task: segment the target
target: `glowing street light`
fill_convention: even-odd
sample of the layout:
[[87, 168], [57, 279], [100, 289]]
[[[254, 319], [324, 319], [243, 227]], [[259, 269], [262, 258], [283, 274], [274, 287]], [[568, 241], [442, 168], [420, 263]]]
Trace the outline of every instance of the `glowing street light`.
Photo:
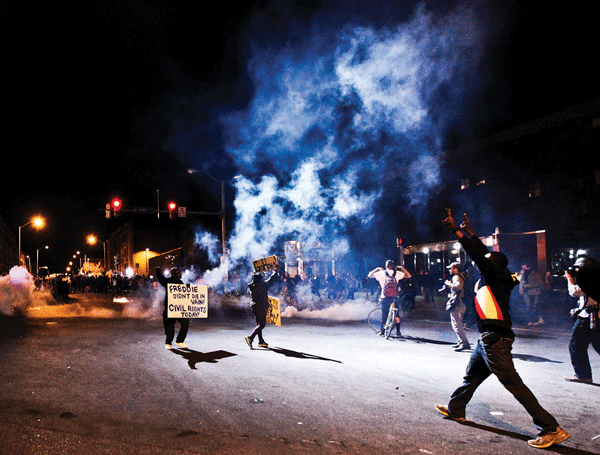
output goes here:
[[36, 216], [27, 223], [19, 227], [18, 234], [18, 261], [21, 266], [21, 232], [22, 228], [28, 226], [29, 224], [33, 224], [33, 227], [38, 230], [43, 228], [45, 225], [45, 219], [40, 216]]
[[103, 245], [103, 258], [104, 262], [103, 264], [105, 272], [107, 266], [106, 261], [106, 241], [101, 241], [93, 234], [89, 234], [86, 239], [87, 243], [91, 245], [95, 245], [96, 243], [101, 242]]

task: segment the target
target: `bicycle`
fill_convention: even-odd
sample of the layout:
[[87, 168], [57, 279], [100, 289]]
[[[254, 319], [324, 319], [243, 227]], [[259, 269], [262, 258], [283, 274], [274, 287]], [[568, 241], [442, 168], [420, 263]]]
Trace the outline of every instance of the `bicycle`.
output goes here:
[[[391, 304], [384, 326], [382, 335], [388, 340], [395, 326], [397, 329], [397, 336], [400, 336], [400, 332], [399, 328], [400, 322], [400, 318], [398, 314], [398, 309], [396, 306], [396, 302]], [[381, 307], [377, 307], [370, 311], [367, 317], [367, 324], [376, 332], [381, 332], [379, 328], [381, 324]]]

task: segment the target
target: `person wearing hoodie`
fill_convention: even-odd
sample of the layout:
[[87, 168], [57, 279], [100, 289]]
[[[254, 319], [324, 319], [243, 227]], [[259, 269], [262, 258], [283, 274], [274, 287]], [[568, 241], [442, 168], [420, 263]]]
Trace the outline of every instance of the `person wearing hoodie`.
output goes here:
[[248, 285], [251, 297], [251, 308], [257, 324], [255, 328], [250, 336], [244, 337], [251, 350], [254, 338], [258, 335], [259, 347], [268, 347], [268, 345], [263, 338], [262, 331], [266, 324], [266, 319], [269, 307], [268, 294], [268, 290], [276, 280], [278, 276], [278, 272], [273, 272], [269, 278], [264, 281], [262, 274], [256, 273], [253, 275], [252, 280]]
[[170, 277], [168, 278], [163, 275], [160, 267], [156, 267], [156, 275], [159, 282], [165, 289], [163, 316], [163, 323], [166, 337], [165, 348], [171, 351], [172, 347], [172, 343], [175, 336], [175, 325], [177, 321], [180, 323], [180, 329], [175, 342], [176, 346], [184, 349], [188, 347], [184, 342], [188, 332], [190, 322], [189, 318], [169, 318], [168, 315], [168, 284], [183, 284], [181, 271], [177, 267], [173, 267], [170, 271]]
[[511, 292], [518, 282], [508, 269], [508, 260], [505, 254], [498, 251], [489, 252], [487, 248], [476, 235], [471, 226], [466, 213], [460, 228], [455, 224], [450, 209], [446, 209], [447, 217], [442, 223], [456, 235], [463, 248], [478, 268], [481, 276], [475, 287], [476, 296], [475, 301], [480, 337], [468, 363], [462, 385], [453, 392], [447, 406], [436, 404], [436, 410], [443, 415], [458, 422], [465, 422], [465, 409], [479, 385], [492, 374], [496, 375], [501, 384], [516, 398], [531, 416], [538, 431], [538, 438], [527, 441], [529, 445], [536, 448], [546, 448], [567, 440], [570, 436], [540, 404], [529, 388], [525, 385], [515, 369], [511, 352], [515, 335], [513, 331], [509, 305]]

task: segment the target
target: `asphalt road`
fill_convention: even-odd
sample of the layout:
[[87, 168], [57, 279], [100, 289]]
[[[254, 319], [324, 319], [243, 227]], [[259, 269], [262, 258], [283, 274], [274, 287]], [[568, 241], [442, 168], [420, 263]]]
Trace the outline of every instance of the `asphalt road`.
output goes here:
[[[161, 320], [148, 316], [124, 317], [117, 304], [96, 297], [76, 296], [64, 305], [29, 311], [34, 317], [0, 317], [0, 380], [3, 386], [0, 402], [0, 454], [291, 454], [527, 454], [536, 452], [525, 443], [536, 434], [530, 416], [493, 376], [480, 387], [468, 408], [466, 425], [444, 419], [434, 410], [435, 403], [446, 403], [451, 392], [460, 384], [470, 353], [455, 353], [450, 346], [455, 339], [446, 320], [413, 319], [403, 322], [404, 339], [386, 340], [374, 334], [364, 321], [347, 322], [322, 319], [284, 318], [281, 328], [269, 325], [264, 334], [271, 348], [250, 350], [243, 339], [254, 326], [249, 313], [242, 309], [214, 312], [208, 320], [193, 320], [187, 340], [188, 349], [165, 350]], [[569, 323], [518, 330], [513, 352], [517, 369], [542, 404], [573, 437], [561, 445], [547, 451], [562, 454], [600, 454], [600, 384], [586, 385], [565, 382], [564, 376], [572, 374], [567, 348]], [[599, 378], [600, 357], [592, 352], [592, 367]], [[68, 318], [60, 315], [64, 308], [70, 309]], [[473, 344], [478, 334], [468, 332]]]

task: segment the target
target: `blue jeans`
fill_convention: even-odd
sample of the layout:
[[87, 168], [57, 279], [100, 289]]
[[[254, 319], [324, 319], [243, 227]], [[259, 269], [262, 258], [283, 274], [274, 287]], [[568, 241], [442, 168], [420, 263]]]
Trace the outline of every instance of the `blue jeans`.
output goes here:
[[569, 349], [571, 360], [576, 376], [582, 379], [592, 379], [592, 374], [588, 352], [589, 345], [592, 344], [592, 346], [600, 355], [600, 329], [590, 329], [590, 325], [589, 318], [578, 318], [573, 327], [569, 345]]
[[556, 419], [545, 410], [541, 406], [529, 388], [525, 385], [514, 367], [511, 351], [514, 337], [495, 332], [482, 333], [472, 354], [462, 384], [452, 395], [448, 405], [449, 412], [454, 417], [465, 417], [465, 407], [471, 399], [478, 386], [493, 373], [507, 390], [516, 398], [532, 417], [535, 425], [541, 435], [556, 430], [558, 426]]

